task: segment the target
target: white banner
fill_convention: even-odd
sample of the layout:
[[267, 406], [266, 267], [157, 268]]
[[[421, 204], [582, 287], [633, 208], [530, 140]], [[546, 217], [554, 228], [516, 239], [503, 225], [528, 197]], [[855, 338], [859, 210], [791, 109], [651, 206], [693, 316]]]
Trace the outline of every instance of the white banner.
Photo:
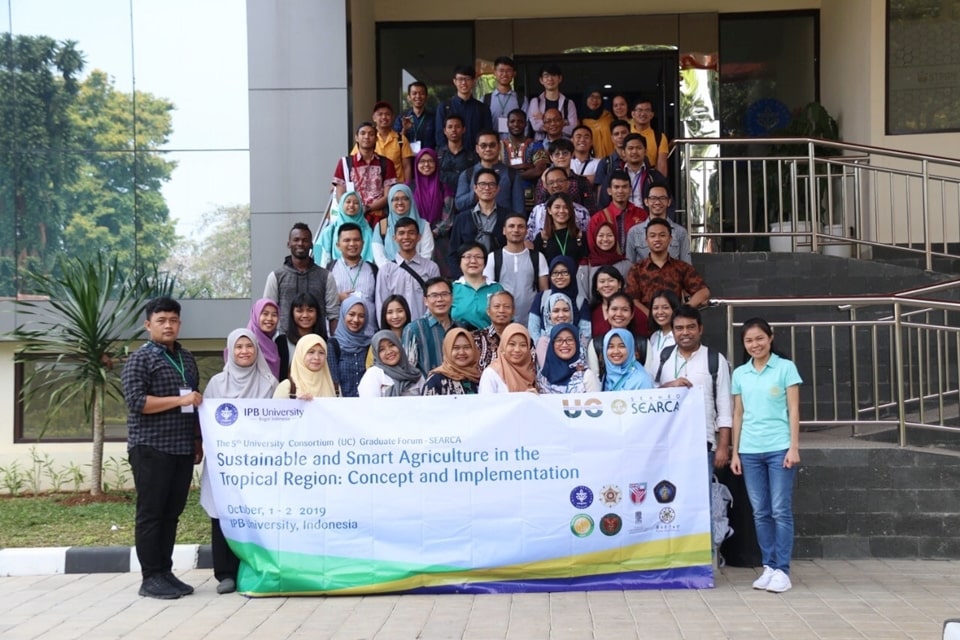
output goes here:
[[647, 391], [568, 395], [516, 394], [414, 398], [283, 400], [205, 400], [200, 409], [209, 482], [225, 536], [242, 561], [238, 590], [248, 595], [381, 593], [385, 592], [503, 592], [712, 586], [708, 475], [702, 390], [667, 389]]

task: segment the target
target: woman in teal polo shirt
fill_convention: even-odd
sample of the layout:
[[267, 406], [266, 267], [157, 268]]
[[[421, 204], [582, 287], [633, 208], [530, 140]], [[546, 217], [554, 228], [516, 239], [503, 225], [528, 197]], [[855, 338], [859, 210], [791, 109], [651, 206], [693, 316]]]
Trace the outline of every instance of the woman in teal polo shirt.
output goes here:
[[793, 587], [789, 578], [794, 532], [792, 505], [793, 482], [799, 462], [799, 386], [802, 380], [793, 362], [772, 352], [773, 330], [765, 320], [754, 317], [743, 324], [741, 337], [749, 361], [734, 370], [731, 382], [731, 392], [734, 398], [731, 469], [735, 475], [743, 475], [748, 495], [754, 514], [754, 522], [765, 571], [753, 584], [753, 588], [782, 593]]

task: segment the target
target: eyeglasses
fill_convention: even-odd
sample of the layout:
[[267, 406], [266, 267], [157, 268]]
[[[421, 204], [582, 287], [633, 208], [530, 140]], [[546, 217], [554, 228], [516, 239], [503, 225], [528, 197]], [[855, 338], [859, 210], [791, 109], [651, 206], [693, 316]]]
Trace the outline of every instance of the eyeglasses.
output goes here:
[[549, 155], [563, 157], [571, 156], [572, 154], [570, 151], [566, 150], [555, 150], [554, 152]]
[[552, 274], [550, 275], [558, 277], [563, 276], [569, 277], [570, 276], [570, 272], [566, 270], [557, 270], [550, 273]]
[[448, 298], [452, 295], [450, 292], [436, 292], [432, 293], [426, 294], [426, 298], [432, 301], [440, 300]]
[[468, 76], [455, 76], [454, 81], [456, 83], [462, 83], [471, 82], [475, 79]]
[[499, 143], [494, 142], [492, 143], [479, 143], [477, 144], [478, 148], [483, 149], [493, 149], [497, 148]]
[[493, 182], [480, 182], [476, 183], [476, 187], [488, 189], [495, 188], [497, 187], [497, 183]]
[[566, 185], [569, 181], [566, 179], [558, 179], [556, 180], [551, 180], [546, 182], [547, 187], [556, 187]]
[[670, 200], [670, 196], [649, 196], [646, 198], [648, 201], [655, 202], [666, 202]]
[[484, 256], [475, 254], [465, 254], [461, 256], [461, 260], [469, 262], [479, 262], [484, 260]]
[[557, 345], [576, 345], [576, 339], [572, 338], [558, 338], [553, 342]]

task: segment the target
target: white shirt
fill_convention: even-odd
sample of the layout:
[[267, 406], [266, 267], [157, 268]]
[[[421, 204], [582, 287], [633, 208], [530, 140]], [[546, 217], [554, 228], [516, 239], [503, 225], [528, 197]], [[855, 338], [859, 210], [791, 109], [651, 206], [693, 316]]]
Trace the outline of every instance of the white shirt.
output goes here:
[[[392, 388], [395, 383], [382, 369], [376, 366], [372, 366], [365, 371], [358, 385], [358, 397], [363, 398], [388, 397]], [[422, 377], [417, 383], [405, 391], [401, 396], [419, 396], [423, 381]]]
[[[502, 252], [502, 265], [499, 279], [495, 279], [495, 259], [494, 252], [489, 253], [483, 274], [489, 282], [499, 282], [514, 298], [514, 321], [527, 325], [531, 305], [540, 287], [534, 287], [533, 263], [529, 254], [529, 249], [525, 248], [520, 253], [513, 253], [504, 248]], [[549, 277], [549, 269], [548, 264], [542, 252], [538, 252], [538, 268], [537, 279], [539, 284], [539, 277]]]
[[493, 368], [486, 367], [481, 375], [478, 386], [478, 394], [491, 393], [509, 393], [510, 391], [503, 379]]
[[[707, 441], [712, 445], [716, 444], [716, 429], [732, 427], [732, 397], [730, 391], [730, 365], [723, 355], [719, 353], [719, 365], [717, 377], [717, 397], [714, 403], [712, 377], [709, 372], [707, 348], [702, 346], [686, 360], [680, 354], [679, 346], [674, 349], [663, 366], [659, 386], [682, 377], [687, 379], [695, 386], [703, 387], [706, 418]], [[659, 356], [657, 356], [657, 365], [659, 368]]]

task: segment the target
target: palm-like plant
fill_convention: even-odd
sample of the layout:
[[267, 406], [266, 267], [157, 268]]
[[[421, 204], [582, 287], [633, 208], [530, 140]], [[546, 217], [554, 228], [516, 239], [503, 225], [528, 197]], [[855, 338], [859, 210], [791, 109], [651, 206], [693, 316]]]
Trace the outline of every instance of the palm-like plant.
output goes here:
[[25, 272], [26, 286], [34, 296], [17, 301], [18, 313], [31, 317], [29, 322], [19, 325], [11, 336], [22, 344], [20, 356], [40, 353], [56, 356], [49, 364], [40, 366], [25, 381], [22, 393], [25, 401], [29, 403], [31, 393], [42, 384], [49, 395], [47, 410], [48, 420], [74, 399], [82, 397], [85, 416], [92, 426], [93, 443], [90, 491], [95, 496], [102, 492], [102, 470], [104, 435], [103, 405], [106, 397], [122, 398], [119, 371], [114, 366], [126, 352], [129, 345], [143, 333], [141, 313], [146, 302], [154, 296], [172, 294], [174, 279], [154, 269], [122, 273], [117, 258], [108, 261], [99, 254], [94, 262], [61, 258], [52, 274]]

